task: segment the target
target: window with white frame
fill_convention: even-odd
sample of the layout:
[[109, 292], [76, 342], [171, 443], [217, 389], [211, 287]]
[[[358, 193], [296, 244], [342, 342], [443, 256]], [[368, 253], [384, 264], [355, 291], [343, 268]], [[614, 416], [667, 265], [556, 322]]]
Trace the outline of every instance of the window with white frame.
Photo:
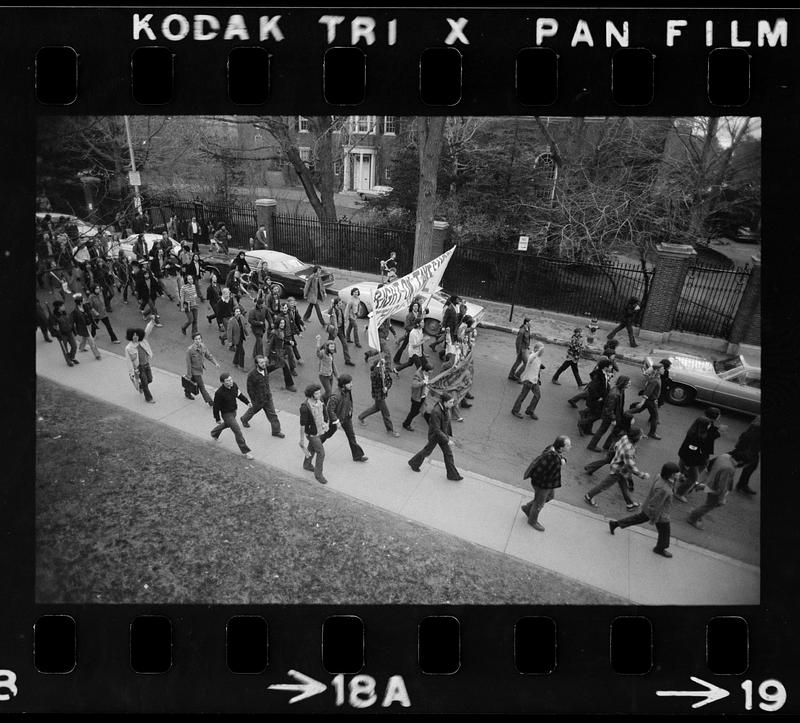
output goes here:
[[298, 116], [297, 126], [298, 128], [298, 132], [305, 133], [309, 132], [309, 122], [307, 118], [302, 116]]
[[352, 133], [376, 134], [376, 116], [351, 116], [350, 124]]
[[396, 121], [396, 117], [391, 116], [384, 117], [383, 131], [384, 135], [395, 135], [397, 126]]
[[306, 165], [310, 165], [312, 160], [311, 155], [311, 147], [298, 147], [298, 151], [301, 159]]

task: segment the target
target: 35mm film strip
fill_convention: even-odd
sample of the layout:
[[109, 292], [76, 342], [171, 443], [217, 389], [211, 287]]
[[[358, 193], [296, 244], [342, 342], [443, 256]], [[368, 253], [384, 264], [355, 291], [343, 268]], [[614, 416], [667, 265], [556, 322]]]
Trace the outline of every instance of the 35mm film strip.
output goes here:
[[[0, 561], [5, 588], [0, 626], [0, 712], [279, 712], [796, 714], [797, 544], [794, 438], [796, 332], [791, 182], [798, 153], [796, 11], [712, 9], [82, 8], [2, 10], [5, 166], [0, 176], [10, 226], [2, 244], [7, 321], [6, 480], [0, 487]], [[619, 321], [616, 372], [598, 398], [627, 391], [639, 465], [620, 462], [625, 411], [591, 414], [596, 362]], [[356, 300], [350, 338], [346, 314], [353, 287], [373, 316], [397, 312], [397, 341], [414, 328], [405, 311], [420, 293], [424, 348], [416, 359], [370, 330]], [[261, 340], [276, 416], [225, 408], [226, 373], [249, 405], [259, 400], [257, 348]], [[575, 382], [591, 382], [585, 414], [572, 412], [571, 327], [581, 332]], [[543, 460], [528, 479], [522, 473], [550, 444], [563, 469], [551, 503]], [[590, 476], [605, 419], [609, 433], [608, 486]], [[649, 386], [661, 358], [672, 359], [662, 407]], [[352, 408], [313, 403], [315, 382], [326, 399], [352, 384]], [[753, 444], [763, 365], [768, 431]], [[243, 318], [217, 304], [214, 279], [240, 304]], [[430, 407], [410, 380], [430, 363]], [[194, 373], [190, 337], [198, 331], [208, 354]], [[536, 379], [525, 348], [539, 343], [544, 367]], [[308, 281], [315, 264], [323, 269], [318, 299]], [[336, 372], [325, 366], [325, 334], [333, 343]], [[716, 386], [708, 392], [691, 375], [705, 369]], [[319, 442], [318, 425], [340, 428]], [[451, 312], [457, 341], [443, 335]], [[32, 333], [33, 288], [40, 332]], [[137, 263], [153, 275], [139, 285]], [[343, 316], [326, 313], [339, 296]]]

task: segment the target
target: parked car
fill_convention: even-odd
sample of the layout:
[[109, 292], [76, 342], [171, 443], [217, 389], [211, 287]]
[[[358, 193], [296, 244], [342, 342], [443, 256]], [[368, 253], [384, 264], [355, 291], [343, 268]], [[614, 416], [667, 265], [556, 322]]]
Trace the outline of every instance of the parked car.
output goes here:
[[[253, 250], [245, 252], [245, 258], [254, 273], [262, 260], [266, 261], [272, 281], [273, 293], [281, 297], [290, 295], [302, 298], [306, 281], [312, 274], [314, 265], [300, 260], [288, 254], [272, 250]], [[215, 253], [201, 255], [201, 263], [207, 272], [214, 272], [221, 281], [225, 280], [235, 256]], [[323, 269], [322, 281], [326, 291], [334, 282], [334, 277], [332, 273]]]
[[106, 229], [110, 235], [112, 229], [108, 225], [90, 222], [81, 219], [74, 215], [51, 212], [35, 212], [37, 226], [43, 222], [44, 218], [49, 215], [53, 224], [56, 233], [63, 232], [67, 224], [74, 224], [78, 231], [80, 239], [92, 239]]
[[751, 365], [740, 355], [721, 358], [716, 360], [664, 349], [655, 349], [645, 360], [643, 367], [644, 373], [655, 363], [662, 359], [669, 359], [672, 364], [669, 370], [671, 385], [667, 398], [670, 403], [681, 406], [688, 405], [694, 401], [755, 415], [761, 413], [761, 371], [760, 366]]
[[[428, 304], [428, 312], [424, 321], [424, 332], [430, 336], [436, 335], [440, 330], [444, 306], [447, 300], [452, 295], [439, 287], [432, 295]], [[363, 308], [360, 315], [363, 319], [373, 308], [373, 294], [378, 286], [377, 282], [363, 282], [347, 286], [340, 290], [338, 295], [345, 303], [351, 299], [350, 291], [354, 288], [358, 288], [360, 292], [360, 297]], [[468, 302], [466, 313], [478, 322], [485, 314], [485, 310], [482, 306]], [[408, 312], [408, 308], [404, 308], [392, 315], [392, 319], [399, 322], [404, 322]]]
[[375, 198], [385, 196], [392, 192], [393, 187], [381, 185], [376, 185], [369, 189], [361, 189], [357, 191], [358, 194], [362, 200], [366, 200], [368, 198]]
[[[133, 246], [136, 241], [139, 234], [132, 234], [118, 243], [120, 244], [113, 244], [111, 248], [112, 255], [116, 256], [119, 249], [123, 251], [129, 260], [134, 260]], [[162, 238], [161, 234], [153, 233], [143, 233], [148, 254], [155, 243], [159, 242]], [[170, 238], [172, 245], [172, 256], [178, 257], [182, 247], [178, 242]]]

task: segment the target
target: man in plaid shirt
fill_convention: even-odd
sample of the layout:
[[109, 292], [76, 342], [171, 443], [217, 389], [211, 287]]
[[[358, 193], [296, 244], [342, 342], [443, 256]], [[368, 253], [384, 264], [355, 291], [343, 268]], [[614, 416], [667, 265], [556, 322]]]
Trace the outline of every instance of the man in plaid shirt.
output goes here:
[[357, 416], [361, 426], [366, 426], [365, 418], [379, 411], [381, 412], [387, 433], [395, 437], [400, 437], [399, 433], [394, 430], [389, 411], [385, 401], [393, 382], [389, 369], [390, 352], [386, 351], [381, 351], [377, 360], [371, 370], [371, 382], [373, 405]]
[[568, 345], [566, 359], [556, 371], [553, 376], [551, 382], [559, 386], [558, 376], [568, 368], [571, 368], [577, 384], [579, 388], [583, 386], [579, 371], [578, 364], [584, 349], [584, 340], [582, 334], [582, 329], [578, 326], [574, 331]]
[[633, 509], [640, 506], [629, 496], [629, 491], [633, 489], [633, 475], [643, 479], [649, 479], [649, 473], [644, 473], [640, 471], [636, 463], [636, 451], [635, 446], [641, 437], [641, 430], [635, 427], [630, 430], [629, 434], [621, 437], [614, 446], [615, 455], [610, 465], [611, 473], [602, 481], [584, 495], [584, 500], [593, 507], [598, 507], [593, 498], [616, 483], [619, 487], [626, 504], [627, 509]]

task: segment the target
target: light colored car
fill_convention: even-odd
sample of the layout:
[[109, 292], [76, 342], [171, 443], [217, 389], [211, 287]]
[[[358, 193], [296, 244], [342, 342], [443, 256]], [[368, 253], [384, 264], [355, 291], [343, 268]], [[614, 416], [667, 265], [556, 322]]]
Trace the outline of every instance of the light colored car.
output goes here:
[[[137, 239], [139, 234], [132, 234], [118, 243], [111, 246], [111, 254], [116, 257], [119, 249], [123, 251], [129, 260], [134, 260], [133, 246]], [[162, 239], [161, 234], [153, 233], [143, 233], [148, 254], [154, 245]], [[179, 256], [182, 247], [178, 242], [170, 238], [172, 245], [172, 255]]]
[[668, 359], [672, 362], [669, 371], [671, 387], [667, 394], [668, 401], [677, 405], [688, 405], [694, 401], [755, 415], [761, 413], [761, 368], [748, 363], [741, 355], [721, 358], [716, 360], [664, 349], [654, 349], [644, 362], [643, 372], [662, 359]]
[[368, 198], [378, 198], [387, 195], [393, 191], [393, 187], [381, 185], [377, 185], [367, 189], [359, 189], [357, 192], [361, 199], [364, 200]]
[[87, 238], [92, 238], [98, 235], [105, 230], [110, 234], [112, 229], [105, 225], [92, 223], [81, 219], [73, 215], [50, 212], [36, 212], [36, 217], [37, 223], [42, 222], [46, 216], [50, 216], [53, 224], [57, 231], [62, 230], [67, 223], [73, 223], [77, 228], [80, 237]]
[[[423, 330], [430, 336], [436, 335], [440, 330], [444, 307], [451, 294], [438, 287], [431, 297], [428, 306], [428, 313], [425, 318]], [[361, 315], [365, 317], [373, 308], [372, 296], [378, 286], [377, 282], [362, 282], [347, 286], [339, 291], [338, 295], [346, 304], [351, 298], [351, 291], [354, 287], [360, 290], [360, 298], [364, 308]], [[485, 308], [479, 305], [467, 302], [467, 314], [478, 322], [485, 314]], [[393, 320], [403, 323], [408, 312], [408, 308], [404, 308], [392, 315]]]

